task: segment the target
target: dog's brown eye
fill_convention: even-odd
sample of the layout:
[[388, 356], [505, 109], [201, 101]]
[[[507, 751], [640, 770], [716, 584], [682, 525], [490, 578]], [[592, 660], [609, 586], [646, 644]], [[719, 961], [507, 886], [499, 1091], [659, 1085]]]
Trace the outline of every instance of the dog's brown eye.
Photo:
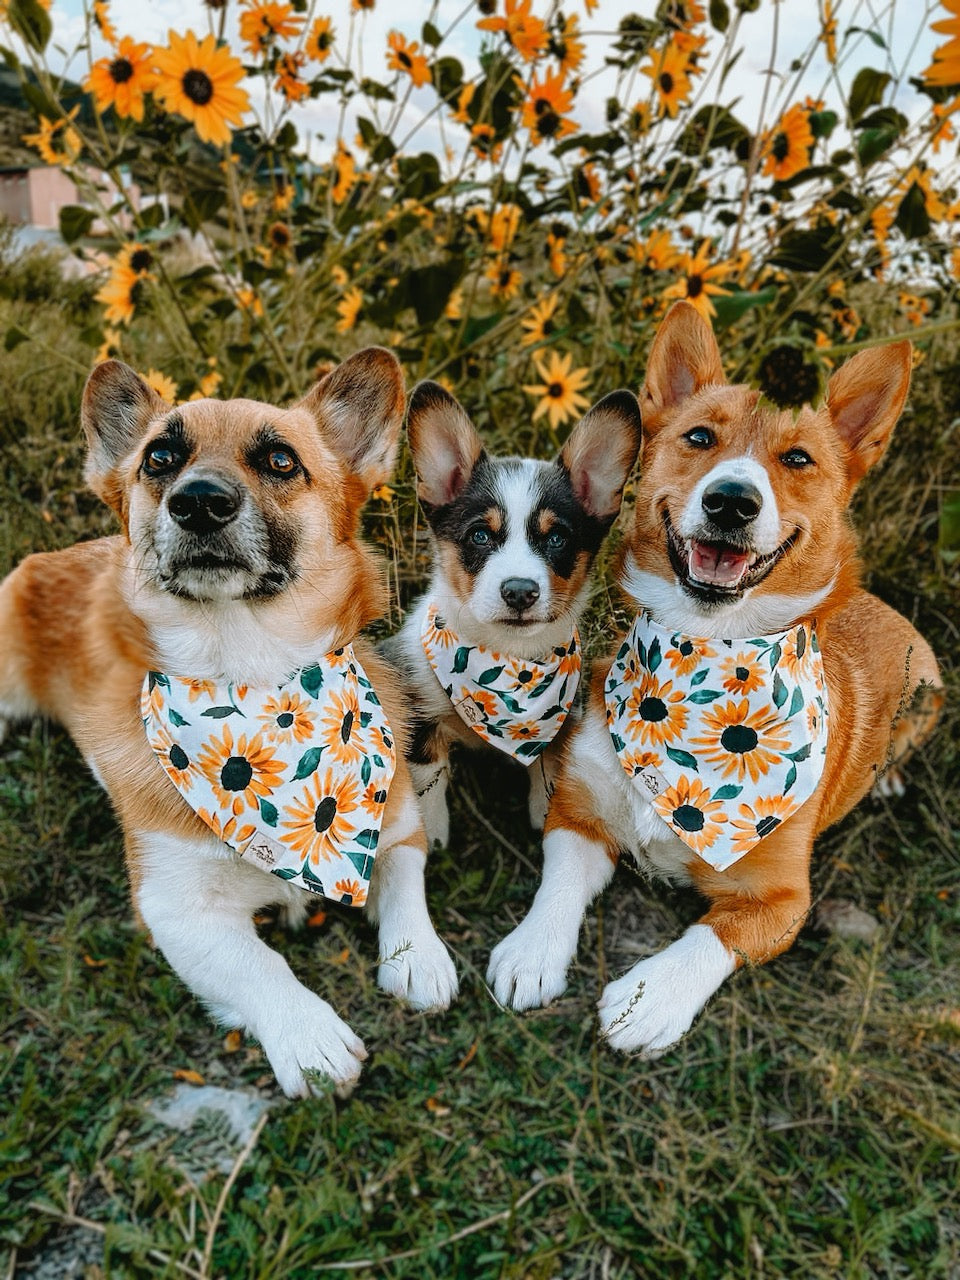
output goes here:
[[717, 441], [714, 432], [706, 427], [696, 427], [685, 433], [684, 439], [696, 448], [706, 449], [710, 447]]
[[177, 463], [177, 456], [172, 449], [160, 445], [149, 450], [144, 459], [144, 469], [148, 472], [156, 474], [170, 469]]
[[800, 448], [793, 448], [780, 455], [780, 461], [785, 465], [794, 469], [801, 469], [813, 464], [813, 459], [806, 451]]
[[270, 470], [279, 475], [290, 475], [297, 470], [297, 460], [286, 450], [274, 449], [268, 454], [267, 459]]

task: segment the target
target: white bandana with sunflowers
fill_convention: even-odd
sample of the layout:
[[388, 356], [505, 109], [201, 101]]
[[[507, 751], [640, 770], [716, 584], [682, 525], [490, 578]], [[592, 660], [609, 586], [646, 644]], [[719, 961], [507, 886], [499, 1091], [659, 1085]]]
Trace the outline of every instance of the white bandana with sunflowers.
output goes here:
[[396, 767], [395, 745], [385, 711], [349, 644], [296, 672], [283, 684], [268, 688], [148, 673], [142, 690], [141, 709], [148, 740], [166, 773], [200, 818], [244, 859], [290, 883], [348, 905], [361, 906], [366, 900], [388, 789]]
[[433, 603], [428, 607], [420, 637], [424, 652], [443, 689], [461, 719], [485, 741], [529, 766], [556, 736], [571, 710], [579, 683], [582, 661], [578, 632], [574, 632], [569, 642], [554, 649], [548, 657], [535, 659], [515, 658], [480, 646], [463, 644], [450, 628]]
[[801, 624], [780, 634], [732, 641], [688, 637], [659, 626], [643, 611], [621, 646], [605, 683], [606, 716], [614, 745], [625, 772], [675, 834], [719, 872], [728, 868], [797, 810], [815, 791], [822, 775], [827, 742], [827, 691], [815, 624]]

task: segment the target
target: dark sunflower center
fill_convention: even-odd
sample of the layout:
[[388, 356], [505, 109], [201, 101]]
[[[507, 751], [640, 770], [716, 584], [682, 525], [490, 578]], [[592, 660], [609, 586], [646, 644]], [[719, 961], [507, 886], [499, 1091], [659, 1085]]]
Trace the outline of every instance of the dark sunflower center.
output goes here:
[[502, 289], [508, 287], [511, 281], [511, 271], [505, 270], [500, 273], [499, 280], [499, 284]]
[[348, 743], [350, 739], [354, 722], [354, 711], [348, 710], [342, 722], [340, 732], [341, 739], [344, 744]]
[[659, 697], [646, 697], [640, 702], [639, 712], [642, 719], [652, 722], [658, 722], [667, 718], [668, 710], [665, 704]]
[[278, 714], [276, 722], [279, 727], [284, 728], [290, 727], [294, 721], [294, 717], [292, 713], [288, 712]]
[[404, 51], [399, 51], [397, 55], [398, 60], [403, 67], [409, 71], [412, 67], [412, 60], [409, 54]]
[[784, 161], [788, 155], [790, 150], [790, 145], [788, 136], [783, 132], [779, 132], [775, 137], [771, 148], [774, 158], [779, 162]]
[[694, 646], [689, 640], [681, 642], [678, 648], [679, 653], [684, 657], [689, 657], [694, 651]]
[[763, 838], [781, 824], [781, 819], [772, 815], [769, 815], [762, 818], [756, 825], [756, 831], [759, 838]]
[[758, 741], [758, 736], [755, 730], [745, 725], [731, 725], [724, 729], [720, 739], [721, 744], [725, 750], [731, 753], [744, 754], [756, 749]]
[[673, 811], [672, 817], [675, 824], [685, 831], [690, 832], [697, 832], [703, 829], [705, 822], [704, 813], [693, 805], [682, 805]]
[[220, 780], [224, 790], [237, 792], [245, 790], [251, 781], [253, 774], [253, 770], [248, 760], [242, 756], [231, 756], [226, 761], [221, 769]]
[[330, 48], [332, 43], [332, 35], [328, 32], [321, 32], [317, 37], [316, 44], [319, 51], [324, 51]]
[[541, 136], [549, 137], [556, 134], [561, 124], [561, 118], [557, 113], [548, 107], [541, 113], [538, 106], [537, 129]]
[[337, 808], [337, 801], [335, 796], [327, 796], [322, 799], [316, 808], [314, 816], [314, 825], [317, 832], [322, 833], [329, 829], [336, 816]]
[[735, 675], [737, 680], [741, 682], [747, 681], [749, 677], [749, 670], [742, 666], [735, 667]]
[[664, 96], [669, 96], [673, 90], [674, 84], [674, 78], [669, 72], [663, 72], [659, 78], [659, 82], [661, 90]]
[[518, 673], [517, 679], [519, 683], [524, 684], [528, 683], [532, 678], [532, 673], [528, 670], [524, 670]]
[[122, 57], [118, 57], [111, 62], [109, 66], [109, 73], [111, 78], [115, 84], [119, 85], [127, 82], [133, 78], [134, 70], [131, 62], [127, 59]]
[[549, 398], [559, 399], [563, 398], [565, 389], [562, 383], [554, 380], [547, 388], [547, 394]]
[[152, 262], [152, 256], [148, 249], [137, 249], [131, 254], [130, 261], [131, 268], [136, 272], [142, 272], [147, 270]]
[[212, 81], [205, 71], [194, 68], [187, 71], [182, 78], [182, 85], [183, 91], [187, 98], [197, 106], [203, 106], [210, 102], [214, 91]]
[[169, 754], [169, 759], [172, 766], [178, 770], [185, 770], [189, 765], [189, 759], [185, 752], [179, 744], [173, 744], [170, 749]]
[[701, 276], [697, 275], [689, 276], [687, 283], [688, 297], [694, 298], [700, 295], [703, 291], [703, 281]]

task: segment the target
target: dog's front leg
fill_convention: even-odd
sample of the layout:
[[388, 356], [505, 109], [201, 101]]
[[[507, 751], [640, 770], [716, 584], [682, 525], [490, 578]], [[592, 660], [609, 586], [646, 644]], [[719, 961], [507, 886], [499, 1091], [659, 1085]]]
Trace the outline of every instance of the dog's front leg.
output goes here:
[[813, 838], [812, 821], [799, 815], [779, 827], [736, 864], [720, 873], [701, 860], [692, 866], [692, 878], [699, 891], [712, 902], [709, 911], [670, 946], [633, 966], [626, 974], [607, 985], [598, 1006], [601, 1031], [613, 1048], [654, 1058], [674, 1045], [685, 1033], [713, 993], [742, 963], [761, 964], [789, 948], [805, 921], [810, 905], [809, 864]]
[[429, 917], [425, 892], [426, 837], [409, 781], [398, 774], [391, 788], [390, 821], [384, 824], [371, 881], [368, 911], [379, 927], [379, 986], [419, 1010], [439, 1010], [447, 1008], [459, 990], [456, 970]]
[[427, 849], [446, 848], [449, 843], [449, 813], [447, 797], [449, 778], [449, 759], [445, 754], [440, 758], [426, 763], [410, 762], [410, 770], [414, 788], [416, 792], [425, 830]]
[[[311, 1072], [333, 1079], [340, 1093], [347, 1093], [358, 1079], [366, 1052], [362, 1042], [326, 1002], [299, 982], [283, 958], [258, 936], [252, 919], [255, 909], [274, 899], [263, 872], [236, 861], [223, 844], [212, 837], [191, 839], [150, 832], [136, 834], [128, 844], [135, 903], [154, 941], [178, 975], [222, 1024], [246, 1029], [260, 1041], [284, 1093], [291, 1097], [309, 1096]], [[300, 892], [278, 882], [276, 898], [282, 900], [285, 893]]]
[[547, 1004], [566, 989], [566, 972], [576, 952], [581, 924], [589, 903], [601, 892], [613, 875], [617, 854], [616, 845], [599, 819], [575, 824], [563, 802], [565, 784], [561, 782], [547, 818], [542, 879], [531, 908], [524, 920], [492, 950], [486, 978], [499, 1002], [518, 1011]]

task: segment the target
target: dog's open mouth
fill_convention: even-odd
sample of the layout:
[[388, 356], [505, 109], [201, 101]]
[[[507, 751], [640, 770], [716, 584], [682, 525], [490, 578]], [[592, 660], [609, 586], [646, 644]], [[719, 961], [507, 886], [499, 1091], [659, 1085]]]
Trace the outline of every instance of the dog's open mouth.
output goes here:
[[671, 523], [668, 513], [664, 511], [663, 516], [671, 565], [685, 589], [700, 597], [714, 600], [734, 597], [759, 584], [797, 541], [800, 530], [796, 530], [772, 552], [762, 555], [741, 546], [721, 541], [705, 541], [682, 538]]

